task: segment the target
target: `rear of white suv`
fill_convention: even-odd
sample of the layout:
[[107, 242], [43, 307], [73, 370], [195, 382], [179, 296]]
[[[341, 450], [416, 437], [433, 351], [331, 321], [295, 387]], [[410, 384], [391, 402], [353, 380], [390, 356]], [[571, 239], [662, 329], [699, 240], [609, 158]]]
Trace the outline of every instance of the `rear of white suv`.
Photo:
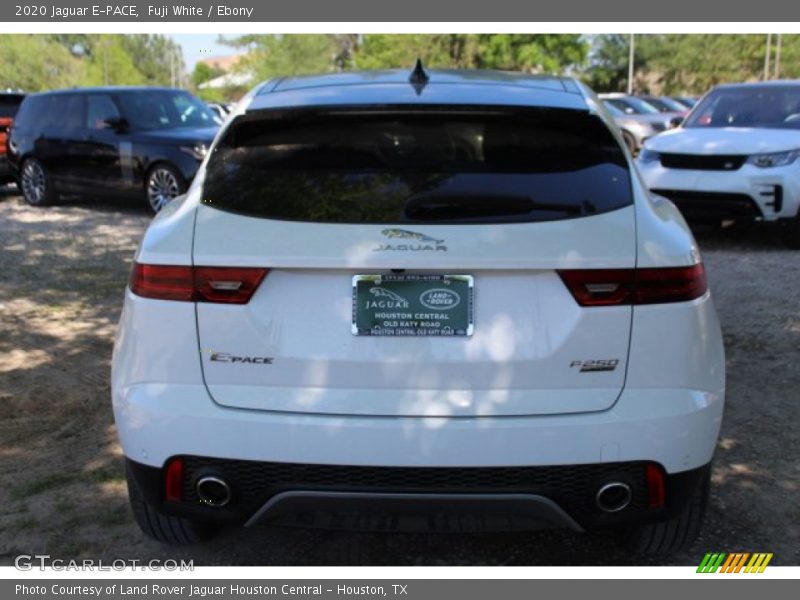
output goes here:
[[274, 523], [406, 529], [621, 528], [635, 550], [663, 553], [687, 545], [697, 534], [707, 495], [709, 467], [720, 425], [724, 394], [724, 362], [719, 328], [694, 240], [672, 204], [648, 199], [608, 117], [587, 89], [570, 80], [475, 72], [424, 72], [419, 69], [410, 78], [400, 71], [281, 80], [258, 87], [222, 131], [187, 196], [156, 217], [137, 254], [114, 353], [113, 406], [128, 467], [132, 505], [143, 531], [161, 541], [192, 542], [208, 536], [214, 523]]

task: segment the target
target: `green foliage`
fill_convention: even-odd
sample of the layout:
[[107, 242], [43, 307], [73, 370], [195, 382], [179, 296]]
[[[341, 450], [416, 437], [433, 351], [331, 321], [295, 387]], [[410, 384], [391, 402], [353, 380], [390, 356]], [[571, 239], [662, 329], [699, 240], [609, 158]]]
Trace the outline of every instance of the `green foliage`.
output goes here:
[[249, 35], [225, 41], [230, 45], [238, 47], [247, 47], [249, 51], [244, 59], [237, 64], [236, 70], [252, 72], [257, 80], [264, 80], [274, 76], [322, 73], [335, 70], [336, 66], [335, 62], [340, 53], [335, 35]]
[[0, 89], [10, 88], [32, 91], [70, 87], [83, 84], [85, 76], [85, 70], [82, 60], [74, 56], [63, 46], [45, 36], [39, 35], [0, 35]]
[[93, 42], [93, 50], [88, 59], [86, 82], [90, 85], [142, 85], [147, 83], [144, 73], [138, 68], [134, 58], [127, 50], [121, 36], [115, 35], [101, 35]]
[[3, 67], [0, 71], [0, 88], [20, 88], [26, 91], [34, 91], [91, 85], [168, 85], [180, 82], [184, 66], [180, 46], [171, 39], [161, 35], [121, 35], [60, 34], [56, 35], [0, 35], [0, 60]]
[[560, 73], [572, 66], [582, 64], [588, 52], [588, 44], [579, 35], [445, 34], [379, 35], [365, 35], [355, 54], [358, 68], [366, 69], [381, 68], [410, 68], [419, 56], [427, 66], [451, 68], [481, 68], [550, 73]]
[[224, 70], [214, 67], [202, 62], [197, 62], [191, 76], [191, 80], [194, 86], [200, 86], [201, 84], [211, 80], [224, 74]]
[[118, 36], [125, 51], [134, 61], [136, 68], [141, 74], [145, 84], [166, 86], [180, 83], [185, 67], [181, 46], [172, 39], [162, 35], [135, 34], [131, 35]]
[[[679, 93], [702, 94], [711, 87], [720, 83], [762, 80], [764, 76], [764, 62], [766, 50], [766, 35], [694, 34], [669, 34], [665, 35], [636, 35], [635, 40], [635, 90], [666, 94]], [[628, 35], [611, 34], [594, 37], [588, 66], [582, 73], [591, 86], [599, 91], [623, 91], [627, 85]], [[794, 78], [800, 76], [800, 35], [783, 35], [781, 45], [780, 78]], [[769, 77], [775, 78], [775, 52], [776, 36], [773, 35]]]

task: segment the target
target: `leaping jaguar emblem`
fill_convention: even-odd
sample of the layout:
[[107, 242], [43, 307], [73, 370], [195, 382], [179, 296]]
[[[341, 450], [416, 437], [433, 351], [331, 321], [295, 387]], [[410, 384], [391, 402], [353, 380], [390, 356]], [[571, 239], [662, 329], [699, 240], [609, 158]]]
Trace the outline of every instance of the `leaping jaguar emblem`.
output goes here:
[[[435, 238], [427, 235], [412, 231], [395, 228], [387, 228], [380, 232], [391, 241], [384, 244], [380, 244], [372, 250], [375, 251], [423, 251], [446, 252], [448, 247], [444, 245], [444, 240]], [[400, 240], [399, 243], [394, 240]]]
[[406, 299], [394, 292], [384, 288], [380, 287], [373, 287], [368, 291], [373, 295], [377, 297], [385, 297], [395, 302], [402, 303], [407, 303]]
[[411, 239], [422, 242], [427, 242], [431, 243], [442, 244], [444, 240], [435, 238], [420, 233], [401, 229], [390, 228], [382, 230], [382, 234], [387, 237], [393, 239]]
[[371, 300], [367, 299], [364, 305], [366, 309], [375, 308], [408, 308], [409, 305], [407, 300], [393, 291], [377, 286], [369, 290], [370, 294], [375, 298]]

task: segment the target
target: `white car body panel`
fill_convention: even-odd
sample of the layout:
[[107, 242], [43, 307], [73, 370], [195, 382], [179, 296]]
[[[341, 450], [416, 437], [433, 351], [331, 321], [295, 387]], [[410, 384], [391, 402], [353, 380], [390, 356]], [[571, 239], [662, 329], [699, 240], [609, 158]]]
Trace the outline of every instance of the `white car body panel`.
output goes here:
[[[643, 162], [639, 160], [637, 165], [647, 187], [652, 190], [670, 190], [748, 195], [754, 201], [760, 212], [756, 220], [773, 221], [791, 218], [800, 214], [800, 168], [797, 161], [784, 166], [763, 168], [746, 162], [736, 170], [709, 170], [665, 168], [659, 160]], [[659, 153], [686, 154], [707, 156], [720, 155], [731, 155], [748, 156], [800, 150], [800, 133], [795, 129], [729, 127], [682, 127], [664, 133], [647, 141], [645, 145], [645, 150]], [[777, 186], [782, 189], [782, 202], [779, 209], [775, 208], [773, 193]]]
[[[569, 268], [689, 267], [701, 260], [686, 223], [671, 202], [651, 198], [632, 168], [634, 205], [595, 216], [540, 223], [456, 226], [415, 225], [409, 229], [446, 240], [448, 252], [374, 252], [384, 226], [274, 222], [265, 230], [264, 220], [226, 213], [200, 204], [204, 163], [184, 200], [160, 214], [146, 233], [135, 260], [156, 265], [255, 266], [272, 269], [248, 305], [230, 305], [152, 300], [127, 292], [113, 357], [112, 394], [115, 418], [126, 457], [157, 468], [176, 455], [297, 463], [390, 466], [466, 466], [567, 465], [642, 460], [659, 462], [669, 474], [707, 466], [714, 451], [724, 405], [724, 354], [719, 326], [710, 293], [690, 302], [651, 306], [579, 307], [554, 270]], [[476, 277], [475, 332], [471, 339], [354, 337], [350, 332], [350, 281], [353, 274], [396, 268], [447, 273], [467, 270]], [[593, 106], [595, 101], [581, 85], [581, 93], [546, 92], [532, 100], [520, 89], [501, 95], [490, 85], [473, 85], [470, 92], [486, 104]], [[275, 365], [219, 367], [207, 360], [211, 350], [276, 357]], [[238, 115], [254, 101], [267, 108], [302, 102], [305, 87], [274, 94], [252, 94], [236, 108]], [[619, 367], [611, 373], [570, 374], [570, 360], [620, 358]], [[373, 85], [363, 92], [370, 102], [396, 98], [397, 89], [414, 101], [410, 85], [393, 90]], [[325, 297], [313, 318], [303, 318], [298, 308], [311, 294]], [[331, 89], [329, 103], [347, 103], [347, 93]], [[435, 92], [421, 101], [452, 101], [451, 93]]]

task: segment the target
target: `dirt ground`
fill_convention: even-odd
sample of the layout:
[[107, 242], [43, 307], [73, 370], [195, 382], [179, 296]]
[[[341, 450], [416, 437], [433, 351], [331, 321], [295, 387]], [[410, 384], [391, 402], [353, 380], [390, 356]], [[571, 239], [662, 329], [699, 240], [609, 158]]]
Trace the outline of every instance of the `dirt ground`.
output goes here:
[[[232, 529], [208, 544], [176, 549], [145, 540], [134, 523], [127, 504], [122, 462], [110, 407], [109, 374], [113, 337], [132, 255], [149, 217], [135, 208], [73, 202], [43, 210], [28, 208], [10, 187], [0, 191], [0, 564], [11, 564], [17, 554], [47, 554], [61, 558], [194, 559], [195, 565], [333, 565], [347, 563], [382, 565], [613, 565], [666, 563], [633, 559], [617, 550], [608, 535], [578, 535], [564, 532], [464, 535], [356, 534], [259, 527], [247, 530]], [[727, 407], [714, 467], [711, 503], [702, 535], [693, 550], [671, 558], [668, 564], [697, 565], [706, 551], [774, 551], [773, 564], [800, 565], [800, 457], [797, 425], [800, 420], [800, 253], [784, 250], [774, 229], [697, 232], [725, 334], [728, 371]]]

